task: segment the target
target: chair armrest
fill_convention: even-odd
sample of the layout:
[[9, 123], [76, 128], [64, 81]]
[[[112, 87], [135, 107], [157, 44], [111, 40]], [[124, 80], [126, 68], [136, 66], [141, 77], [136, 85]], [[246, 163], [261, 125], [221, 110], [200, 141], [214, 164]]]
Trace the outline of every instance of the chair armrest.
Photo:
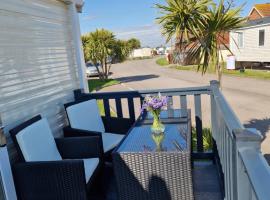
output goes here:
[[102, 117], [103, 122], [105, 127], [106, 132], [109, 132], [119, 134], [123, 134], [123, 135], [127, 134], [127, 133], [134, 123], [134, 121], [130, 119], [123, 118], [109, 117]]
[[101, 134], [96, 136], [80, 137], [75, 137], [63, 138], [55, 139], [58, 149], [63, 159], [81, 159], [99, 157], [97, 158], [103, 159], [103, 147], [102, 138]]
[[102, 134], [99, 132], [94, 131], [90, 131], [78, 129], [72, 128], [69, 126], [63, 128], [64, 136], [67, 137], [74, 137], [89, 136], [97, 136]]
[[35, 200], [37, 199], [42, 200], [55, 199], [68, 199], [66, 200], [81, 199], [86, 200], [87, 198], [86, 183], [85, 178], [84, 165], [82, 160], [62, 160], [64, 161], [29, 162], [22, 163], [16, 164], [13, 167], [14, 178], [19, 199]]

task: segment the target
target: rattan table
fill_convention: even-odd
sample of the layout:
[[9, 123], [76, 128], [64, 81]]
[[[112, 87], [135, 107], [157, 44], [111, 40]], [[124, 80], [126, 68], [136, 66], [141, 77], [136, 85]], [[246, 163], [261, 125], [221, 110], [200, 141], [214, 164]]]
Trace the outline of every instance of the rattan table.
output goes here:
[[173, 110], [161, 112], [161, 118], [165, 126], [165, 135], [161, 148], [157, 149], [156, 144], [152, 138], [152, 135], [150, 127], [152, 122], [151, 115], [147, 115], [138, 120], [135, 125], [131, 129], [126, 137], [123, 141], [113, 153], [113, 162], [117, 185], [119, 198], [121, 200], [194, 200], [193, 193], [191, 169], [191, 129], [190, 110]]

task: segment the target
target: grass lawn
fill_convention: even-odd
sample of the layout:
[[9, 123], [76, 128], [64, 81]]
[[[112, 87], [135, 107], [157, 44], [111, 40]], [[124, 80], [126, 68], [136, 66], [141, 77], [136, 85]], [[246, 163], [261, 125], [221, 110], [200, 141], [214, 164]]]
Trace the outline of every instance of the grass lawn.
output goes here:
[[[240, 70], [230, 70], [224, 69], [223, 72], [223, 74], [227, 75], [243, 77], [257, 78], [260, 79], [270, 79], [270, 71], [264, 70], [257, 70], [247, 69], [243, 72], [240, 72]], [[180, 66], [173, 65], [169, 67], [172, 68], [179, 70], [193, 71], [197, 71], [197, 65], [181, 66]], [[161, 58], [157, 60], [156, 63], [161, 66], [168, 66], [169, 64], [166, 60], [165, 58]], [[215, 73], [215, 72], [211, 66], [207, 71], [207, 73]], [[166, 63], [168, 64], [165, 64]]]
[[157, 59], [156, 63], [161, 66], [164, 66], [169, 65], [168, 60], [167, 62], [166, 58], [160, 58], [158, 59]]
[[107, 87], [114, 85], [116, 85], [120, 83], [119, 81], [112, 79], [105, 80], [95, 79], [90, 79], [89, 81], [88, 79], [89, 91], [91, 92]]
[[144, 56], [142, 57], [130, 58], [127, 60], [140, 60], [151, 59], [154, 57], [148, 56]]
[[246, 77], [256, 78], [263, 79], [270, 79], [270, 71], [262, 70], [256, 70], [246, 69], [245, 72], [240, 72], [239, 70], [235, 71], [237, 70], [225, 70], [224, 73], [225, 74], [237, 76]]
[[[89, 81], [88, 79], [89, 91], [91, 92], [99, 90], [103, 88], [108, 87], [110, 86], [119, 84], [120, 82], [116, 80], [112, 79], [105, 80], [95, 79], [90, 79]], [[97, 102], [100, 112], [101, 116], [105, 116], [105, 114], [104, 105], [102, 100], [97, 100]], [[111, 115], [112, 117], [116, 117], [116, 113], [112, 110], [111, 111]]]

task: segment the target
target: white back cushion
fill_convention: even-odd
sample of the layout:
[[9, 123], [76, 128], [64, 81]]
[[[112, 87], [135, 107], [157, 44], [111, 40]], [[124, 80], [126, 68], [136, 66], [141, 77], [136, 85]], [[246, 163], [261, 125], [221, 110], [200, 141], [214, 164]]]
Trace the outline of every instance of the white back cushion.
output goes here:
[[95, 131], [103, 133], [105, 132], [104, 124], [100, 115], [96, 100], [90, 100], [84, 102], [73, 105], [67, 108], [67, 112], [71, 127], [73, 128], [91, 131]]
[[46, 119], [42, 119], [38, 121], [27, 127], [18, 133], [16, 136], [17, 141], [25, 159], [27, 162], [32, 161], [53, 161], [62, 160], [61, 156], [57, 148], [55, 141], [48, 123]]

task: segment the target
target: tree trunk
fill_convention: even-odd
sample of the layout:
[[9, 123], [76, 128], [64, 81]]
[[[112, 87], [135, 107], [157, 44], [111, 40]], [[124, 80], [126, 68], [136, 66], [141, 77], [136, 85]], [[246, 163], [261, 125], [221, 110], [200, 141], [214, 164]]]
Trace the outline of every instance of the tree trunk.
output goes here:
[[175, 59], [176, 63], [174, 64], [177, 64], [181, 66], [185, 65], [185, 47], [184, 40], [184, 36], [183, 34], [185, 33], [179, 33], [179, 36], [176, 37], [175, 48], [176, 56], [177, 58]]
[[218, 63], [217, 68], [217, 73], [219, 84], [221, 90], [222, 88], [222, 72], [223, 68], [220, 63]]
[[102, 74], [100, 74], [101, 80], [104, 80], [105, 78], [105, 72], [104, 67], [105, 69], [104, 63], [102, 60], [101, 62]]
[[99, 77], [99, 79], [103, 80], [101, 79], [103, 79], [102, 74], [102, 73], [99, 68], [97, 63], [95, 64], [94, 64], [97, 70]]
[[112, 63], [109, 64], [108, 73], [110, 73], [111, 69]]
[[104, 63], [105, 65], [105, 78], [107, 81], [108, 77], [108, 67], [106, 59]]

